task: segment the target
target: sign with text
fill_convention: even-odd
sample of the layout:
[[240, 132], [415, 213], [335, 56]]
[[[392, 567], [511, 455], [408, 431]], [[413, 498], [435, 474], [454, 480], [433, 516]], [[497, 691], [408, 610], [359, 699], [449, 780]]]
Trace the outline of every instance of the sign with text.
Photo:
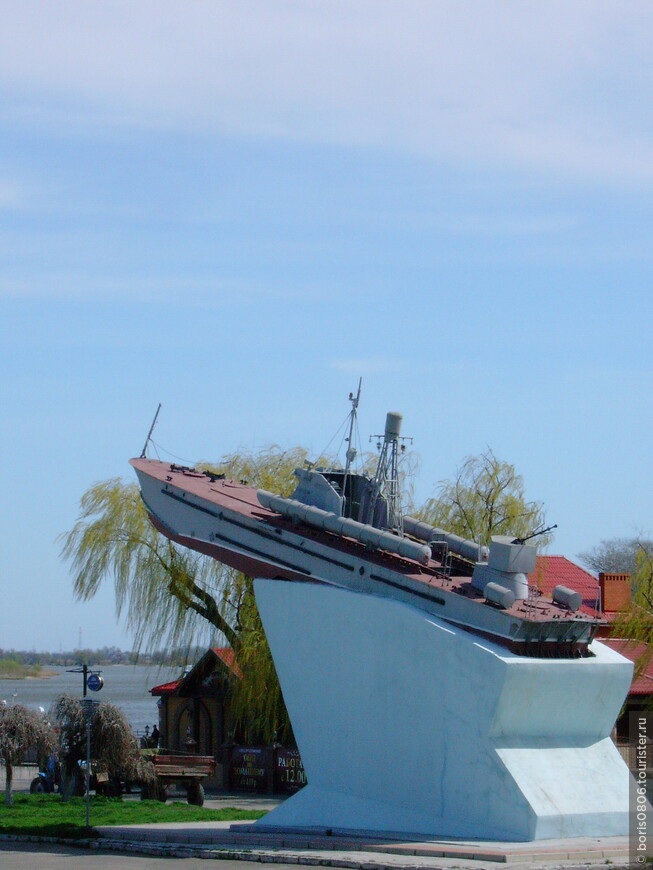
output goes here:
[[306, 784], [307, 780], [299, 752], [295, 749], [280, 747], [267, 747], [233, 746], [230, 753], [229, 774], [229, 785], [233, 790], [263, 793], [293, 794]]
[[230, 787], [236, 790], [263, 792], [267, 792], [267, 785], [269, 765], [269, 750], [259, 747], [252, 747], [236, 746], [231, 750], [230, 777]]
[[302, 788], [307, 782], [299, 751], [291, 749], [278, 748], [275, 754], [274, 787], [275, 793], [286, 794], [291, 794]]
[[629, 865], [633, 867], [650, 863], [653, 852], [653, 808], [650, 803], [653, 796], [653, 714], [649, 711], [629, 712], [629, 742], [632, 749], [631, 756], [631, 772], [629, 800]]

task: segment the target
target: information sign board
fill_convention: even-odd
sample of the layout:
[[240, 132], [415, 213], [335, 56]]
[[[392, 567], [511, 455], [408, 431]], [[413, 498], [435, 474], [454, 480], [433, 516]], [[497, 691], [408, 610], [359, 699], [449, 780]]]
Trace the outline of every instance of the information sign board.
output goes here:
[[87, 687], [92, 691], [96, 692], [102, 689], [104, 683], [103, 678], [98, 674], [92, 673], [88, 675], [87, 682]]
[[302, 788], [307, 782], [305, 773], [299, 752], [295, 749], [279, 748], [276, 751], [274, 775], [274, 792], [280, 794], [291, 794]]
[[230, 772], [231, 788], [238, 790], [262, 792], [267, 791], [267, 776], [268, 772], [266, 763], [268, 754], [267, 750], [260, 747], [251, 747], [237, 746], [232, 749], [231, 756]]

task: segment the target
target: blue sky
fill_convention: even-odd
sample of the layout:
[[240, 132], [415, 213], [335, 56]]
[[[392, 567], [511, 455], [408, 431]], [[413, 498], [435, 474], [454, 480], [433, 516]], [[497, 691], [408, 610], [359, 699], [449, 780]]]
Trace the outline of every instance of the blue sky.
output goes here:
[[293, 2], [34, 2], [0, 3], [0, 273], [3, 494], [0, 522], [3, 532], [0, 646], [43, 649], [83, 645], [130, 644], [130, 636], [115, 620], [110, 586], [89, 604], [76, 604], [55, 537], [74, 523], [80, 496], [93, 481], [129, 475], [128, 458], [139, 453], [158, 401], [164, 404], [155, 438], [169, 451], [188, 460], [216, 458], [235, 449], [275, 443], [322, 450], [347, 412], [347, 395], [362, 374], [361, 434], [380, 431], [386, 410], [400, 411], [421, 461], [415, 492], [422, 501], [469, 456], [490, 447], [522, 472], [529, 498], [544, 501], [549, 521], [560, 524], [551, 551], [572, 557], [606, 537], [653, 534], [651, 514], [653, 131], [653, 8], [646, 2], [301, 1]]

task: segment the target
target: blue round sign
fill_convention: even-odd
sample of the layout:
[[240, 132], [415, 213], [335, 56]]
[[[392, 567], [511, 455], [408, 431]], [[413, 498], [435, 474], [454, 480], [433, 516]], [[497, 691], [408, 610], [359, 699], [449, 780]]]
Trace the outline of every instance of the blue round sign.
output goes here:
[[102, 689], [104, 682], [102, 677], [98, 674], [93, 673], [88, 676], [87, 681], [87, 687], [92, 691], [96, 692]]

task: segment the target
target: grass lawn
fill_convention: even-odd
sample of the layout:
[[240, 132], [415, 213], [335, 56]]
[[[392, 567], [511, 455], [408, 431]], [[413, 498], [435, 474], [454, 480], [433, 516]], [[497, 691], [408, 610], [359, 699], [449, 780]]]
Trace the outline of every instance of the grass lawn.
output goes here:
[[[58, 795], [37, 794], [33, 795], [16, 794], [12, 808], [0, 803], [0, 834], [23, 834], [77, 838], [88, 836], [89, 832], [85, 826], [85, 797], [74, 797], [67, 803], [63, 803]], [[218, 810], [206, 809], [179, 802], [164, 804], [157, 801], [124, 801], [120, 798], [91, 796], [90, 825], [117, 825], [161, 822], [254, 820], [266, 815], [265, 811], [249, 811], [229, 807]]]

